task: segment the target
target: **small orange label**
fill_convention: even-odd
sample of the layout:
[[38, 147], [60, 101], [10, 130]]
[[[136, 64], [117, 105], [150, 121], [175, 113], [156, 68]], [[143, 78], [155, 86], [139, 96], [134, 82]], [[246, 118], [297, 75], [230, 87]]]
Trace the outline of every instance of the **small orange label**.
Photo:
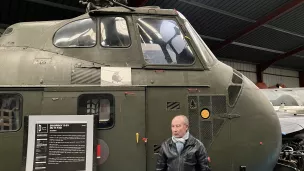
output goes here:
[[201, 112], [201, 117], [204, 119], [208, 119], [210, 117], [210, 113], [208, 109], [203, 109]]

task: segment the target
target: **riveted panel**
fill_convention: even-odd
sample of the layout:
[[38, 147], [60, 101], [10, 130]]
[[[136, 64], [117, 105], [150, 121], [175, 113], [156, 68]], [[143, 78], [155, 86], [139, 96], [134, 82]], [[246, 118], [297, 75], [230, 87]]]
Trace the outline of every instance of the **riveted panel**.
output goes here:
[[233, 73], [232, 82], [235, 84], [242, 84], [243, 81], [242, 78], [237, 75], [235, 74], [237, 73]]

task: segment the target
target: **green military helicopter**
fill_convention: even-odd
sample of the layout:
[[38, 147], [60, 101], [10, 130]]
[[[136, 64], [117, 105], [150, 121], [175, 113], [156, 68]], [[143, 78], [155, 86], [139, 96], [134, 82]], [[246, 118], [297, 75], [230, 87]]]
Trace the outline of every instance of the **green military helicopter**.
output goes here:
[[179, 11], [150, 6], [134, 8], [126, 6], [126, 1], [102, 0], [81, 2], [87, 5], [87, 12], [75, 18], [58, 21], [32, 22], [17, 23], [7, 28], [0, 39], [0, 133], [0, 170], [16, 171], [23, 167], [22, 159], [24, 126], [23, 121], [24, 116], [33, 115], [90, 115], [99, 115], [99, 120], [97, 136], [100, 150], [97, 156], [97, 170], [126, 171], [155, 171], [155, 162], [161, 143], [171, 136], [170, 123], [174, 115], [185, 114], [190, 118], [190, 133], [202, 141], [206, 147], [211, 160], [210, 165], [213, 171], [234, 171], [239, 170], [260, 171], [271, 170], [288, 164], [278, 163], [282, 141], [280, 125], [278, 118], [272, 106], [268, 100], [251, 81], [242, 74], [221, 62], [216, 58], [186, 18]]

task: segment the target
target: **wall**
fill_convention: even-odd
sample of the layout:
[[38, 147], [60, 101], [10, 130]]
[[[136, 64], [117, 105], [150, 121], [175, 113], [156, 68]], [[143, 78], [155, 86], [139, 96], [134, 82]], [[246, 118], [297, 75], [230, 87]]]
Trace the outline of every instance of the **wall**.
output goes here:
[[300, 86], [299, 81], [299, 72], [295, 71], [282, 69], [274, 68], [269, 68], [265, 70], [263, 76], [264, 82], [268, 85], [274, 85], [278, 83], [282, 83], [283, 84], [287, 86], [285, 87], [298, 87]]
[[[268, 87], [275, 85], [278, 83], [284, 84], [285, 86], [290, 88], [295, 87], [299, 87], [299, 72], [297, 71], [288, 70], [284, 69], [270, 67], [263, 72], [263, 77], [264, 81]], [[255, 83], [257, 82], [256, 69], [256, 65], [254, 64], [238, 62], [226, 60], [221, 59], [222, 62], [228, 65], [241, 72], [252, 81]]]
[[256, 65], [247, 63], [243, 63], [223, 60], [220, 60], [224, 63], [241, 72], [242, 73], [248, 78], [255, 83], [257, 82], [256, 67]]

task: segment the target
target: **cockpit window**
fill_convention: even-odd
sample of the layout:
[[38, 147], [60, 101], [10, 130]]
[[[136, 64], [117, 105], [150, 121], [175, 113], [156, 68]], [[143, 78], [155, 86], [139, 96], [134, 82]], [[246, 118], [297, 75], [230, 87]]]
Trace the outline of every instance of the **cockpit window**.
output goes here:
[[129, 35], [127, 24], [125, 19], [121, 17], [104, 17], [102, 18], [101, 19], [100, 25], [101, 37], [101, 45], [104, 47], [126, 47], [130, 46], [131, 42]]
[[93, 19], [89, 18], [87, 19], [86, 19], [75, 21], [66, 25], [58, 30], [55, 34], [53, 41], [54, 45], [58, 47], [90, 47], [95, 46], [96, 42], [96, 23]]
[[205, 43], [202, 39], [201, 37], [191, 25], [189, 21], [186, 19], [184, 15], [179, 12], [177, 12], [180, 18], [183, 20], [186, 27], [191, 36], [194, 40], [193, 40], [197, 46], [199, 50], [199, 52], [203, 58], [204, 61], [206, 65], [207, 66], [209, 67], [213, 65], [217, 62], [217, 59]]
[[151, 64], [168, 64], [172, 65], [177, 64], [190, 64], [194, 63], [195, 58], [192, 50], [185, 39], [185, 37], [179, 27], [177, 23], [173, 20], [167, 19], [145, 18], [138, 19], [138, 28], [140, 33], [141, 45], [144, 56], [146, 63]]

